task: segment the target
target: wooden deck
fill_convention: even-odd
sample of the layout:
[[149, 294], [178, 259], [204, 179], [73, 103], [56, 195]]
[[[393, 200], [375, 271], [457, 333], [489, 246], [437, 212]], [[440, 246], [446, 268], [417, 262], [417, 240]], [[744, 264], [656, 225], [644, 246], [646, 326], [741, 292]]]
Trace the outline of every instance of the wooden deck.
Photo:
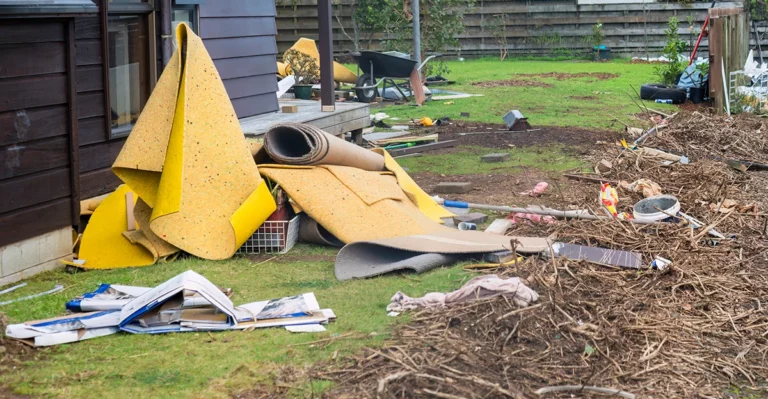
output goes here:
[[320, 102], [308, 100], [280, 100], [280, 106], [287, 105], [298, 105], [298, 113], [284, 113], [280, 111], [248, 118], [241, 119], [240, 124], [245, 135], [249, 137], [256, 137], [264, 135], [271, 126], [278, 123], [290, 122], [310, 124], [334, 135], [340, 135], [351, 131], [353, 136], [360, 136], [363, 128], [370, 126], [370, 109], [369, 104], [353, 102], [344, 102], [336, 103], [336, 110], [332, 112], [322, 112]]

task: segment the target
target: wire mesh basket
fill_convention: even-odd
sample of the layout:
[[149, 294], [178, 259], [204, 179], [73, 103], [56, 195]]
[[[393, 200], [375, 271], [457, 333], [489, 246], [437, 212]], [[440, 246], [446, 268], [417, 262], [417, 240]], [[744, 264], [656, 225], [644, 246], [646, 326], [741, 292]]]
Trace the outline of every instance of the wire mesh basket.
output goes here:
[[268, 253], [283, 254], [288, 252], [295, 244], [297, 240], [300, 221], [301, 217], [297, 215], [289, 221], [265, 221], [262, 225], [237, 251], [238, 254], [259, 254]]

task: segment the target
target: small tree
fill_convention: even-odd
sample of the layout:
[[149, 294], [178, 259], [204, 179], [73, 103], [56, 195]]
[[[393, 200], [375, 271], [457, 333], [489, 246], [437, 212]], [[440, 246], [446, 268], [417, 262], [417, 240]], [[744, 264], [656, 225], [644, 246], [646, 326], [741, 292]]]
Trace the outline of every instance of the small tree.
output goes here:
[[296, 85], [309, 85], [317, 82], [319, 75], [319, 67], [316, 60], [307, 54], [302, 53], [294, 49], [284, 52], [283, 59], [290, 69], [290, 72], [296, 77]]
[[592, 28], [592, 36], [591, 36], [594, 54], [594, 61], [599, 61], [600, 57], [599, 58], [600, 52], [600, 47], [603, 43], [604, 36], [602, 30], [603, 24], [598, 20], [596, 24]]
[[505, 14], [499, 14], [493, 16], [488, 26], [489, 32], [491, 33], [494, 40], [499, 46], [500, 56], [501, 61], [505, 60], [508, 54], [507, 46], [506, 23]]
[[684, 63], [680, 61], [680, 56], [685, 50], [687, 46], [684, 40], [680, 39], [678, 34], [679, 22], [677, 17], [671, 17], [668, 23], [668, 27], [665, 31], [667, 40], [663, 51], [663, 55], [669, 62], [655, 66], [655, 72], [664, 85], [673, 85], [679, 76], [683, 71], [685, 67]]

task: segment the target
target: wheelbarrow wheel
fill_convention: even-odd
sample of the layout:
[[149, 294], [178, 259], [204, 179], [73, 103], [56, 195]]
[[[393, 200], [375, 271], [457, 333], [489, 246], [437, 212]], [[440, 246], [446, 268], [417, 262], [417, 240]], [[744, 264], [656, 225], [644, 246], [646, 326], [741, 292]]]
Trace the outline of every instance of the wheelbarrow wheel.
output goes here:
[[[359, 101], [366, 103], [370, 103], [374, 101], [378, 95], [378, 88], [372, 88], [370, 89], [356, 89], [355, 91]], [[366, 73], [359, 76], [356, 82], [356, 87], [369, 86], [374, 86], [376, 82], [372, 75]]]

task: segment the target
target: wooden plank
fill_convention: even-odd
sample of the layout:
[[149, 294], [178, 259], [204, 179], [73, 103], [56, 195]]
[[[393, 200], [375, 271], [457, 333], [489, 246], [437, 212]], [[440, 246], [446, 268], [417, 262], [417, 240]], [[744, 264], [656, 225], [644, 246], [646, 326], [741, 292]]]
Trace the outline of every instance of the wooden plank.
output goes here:
[[215, 39], [208, 39], [204, 41], [205, 46], [213, 60], [224, 58], [241, 57], [278, 53], [274, 37], [270, 36], [260, 36], [256, 37], [233, 38]]
[[65, 136], [61, 136], [53, 138], [1, 147], [0, 148], [0, 179], [5, 179], [43, 171], [59, 167], [67, 166], [69, 163], [69, 139]]
[[77, 95], [78, 111], [78, 119], [88, 118], [105, 115], [104, 104], [104, 92], [89, 92], [87, 93], [82, 93]]
[[115, 140], [81, 147], [79, 151], [80, 159], [80, 165], [79, 170], [81, 174], [87, 172], [99, 169], [107, 168], [111, 167], [118, 155], [125, 141], [124, 139], [122, 140]]
[[224, 80], [223, 83], [231, 100], [244, 97], [254, 96], [267, 93], [274, 95], [278, 88], [276, 79], [274, 74], [270, 74], [266, 75], [254, 76]]
[[59, 22], [47, 21], [37, 21], [26, 20], [22, 21], [11, 21], [0, 23], [0, 44], [21, 43], [60, 42], [65, 41], [65, 29], [63, 24]]
[[108, 140], [108, 133], [105, 128], [105, 124], [103, 115], [98, 117], [88, 118], [79, 120], [79, 145], [83, 146], [103, 142]]
[[414, 153], [418, 153], [428, 151], [444, 148], [454, 147], [457, 143], [457, 140], [448, 140], [435, 143], [420, 145], [408, 148], [398, 149], [388, 151], [391, 156], [400, 156]]
[[93, 16], [95, 17], [81, 17], [75, 19], [75, 38], [79, 40], [82, 39], [101, 39], [101, 23], [99, 17]]
[[0, 112], [25, 109], [51, 105], [62, 104], [66, 102], [66, 75], [62, 74], [55, 75], [44, 75], [31, 77], [0, 79]]
[[80, 40], [76, 41], [76, 66], [94, 65], [98, 65], [102, 63], [102, 40], [86, 39], [88, 40]]
[[103, 90], [103, 73], [101, 65], [94, 65], [92, 66], [85, 66], [76, 68], [77, 86], [77, 93], [91, 91]]
[[266, 17], [270, 17], [275, 15], [275, 5], [273, 1], [233, 0], [217, 0], [213, 1], [206, 1], [200, 5], [200, 18], [213, 17], [239, 17], [252, 16], [257, 17], [261, 16]]
[[40, 205], [28, 208], [23, 210], [0, 215], [0, 236], [0, 247], [50, 232], [65, 227], [70, 226], [71, 216], [70, 198], [63, 198]]
[[200, 37], [204, 39], [219, 38], [247, 37], [250, 36], [264, 36], [268, 35], [273, 36], [277, 34], [275, 19], [272, 17], [239, 17], [235, 18], [202, 18], [200, 21]]
[[219, 59], [215, 60], [214, 63], [221, 78], [225, 80], [227, 79], [266, 74], [270, 74], [274, 76], [277, 72], [276, 57], [271, 55], [267, 55]]
[[61, 198], [66, 197], [70, 195], [70, 169], [66, 167], [6, 180], [0, 181], [0, 192], [4, 193], [0, 198], [0, 214], [26, 207]]
[[273, 92], [249, 97], [245, 97], [232, 100], [232, 104], [236, 112], [238, 119], [244, 118], [276, 111], [278, 110], [278, 103], [276, 95]]
[[1, 45], [0, 46], [0, 78], [5, 78], [56, 73], [61, 73], [66, 71], [65, 43], [61, 42], [51, 42], [49, 43], [24, 43]]
[[80, 208], [79, 169], [79, 136], [77, 90], [77, 82], [75, 56], [76, 55], [75, 42], [75, 20], [68, 20], [68, 49], [67, 54], [68, 68], [68, 80], [67, 84], [68, 88], [69, 122], [69, 145], [71, 198], [70, 198], [72, 225], [79, 228], [80, 220], [79, 216]]
[[106, 168], [80, 174], [80, 180], [81, 198], [86, 199], [101, 195], [115, 190], [122, 183], [112, 171], [111, 168]]
[[0, 146], [21, 143], [28, 141], [64, 135], [67, 134], [66, 124], [67, 120], [66, 107], [62, 105], [58, 105], [50, 107], [29, 109], [25, 110], [11, 111], [0, 113]]

